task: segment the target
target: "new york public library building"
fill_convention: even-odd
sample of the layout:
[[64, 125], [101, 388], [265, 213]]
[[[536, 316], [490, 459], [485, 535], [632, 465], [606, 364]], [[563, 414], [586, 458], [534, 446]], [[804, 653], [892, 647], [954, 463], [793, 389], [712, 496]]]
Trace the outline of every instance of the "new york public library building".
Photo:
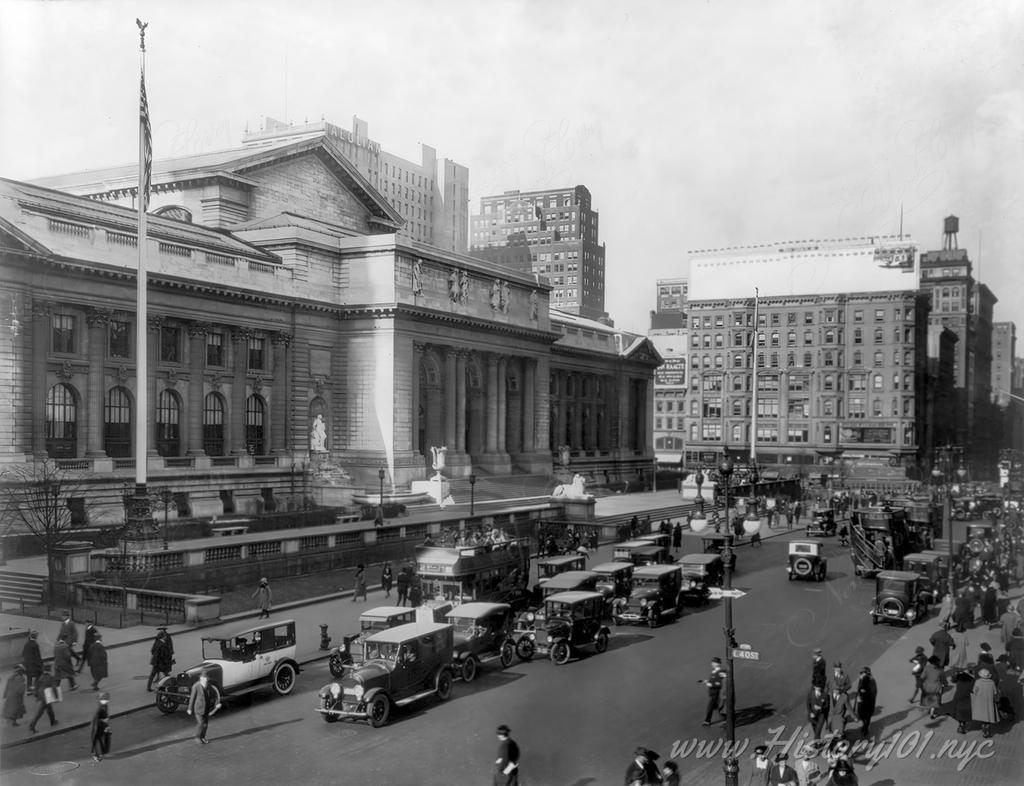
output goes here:
[[551, 488], [561, 446], [569, 446], [572, 469], [600, 482], [637, 480], [653, 466], [652, 422], [653, 372], [662, 360], [646, 338], [550, 309], [547, 281], [426, 245], [395, 241], [401, 218], [325, 137], [264, 148], [245, 148], [155, 162], [147, 236], [149, 376], [145, 403], [137, 401], [135, 332], [137, 249], [136, 166], [46, 179], [49, 187], [0, 179], [3, 314], [0, 338], [0, 466], [12, 466], [48, 456], [81, 482], [82, 497], [69, 502], [90, 525], [123, 523], [124, 497], [134, 480], [133, 422], [141, 405], [148, 414], [147, 484], [173, 491], [169, 519], [294, 510], [306, 503], [347, 505], [353, 493], [406, 488], [431, 476], [431, 446], [447, 446], [447, 477], [533, 478], [533, 488]]

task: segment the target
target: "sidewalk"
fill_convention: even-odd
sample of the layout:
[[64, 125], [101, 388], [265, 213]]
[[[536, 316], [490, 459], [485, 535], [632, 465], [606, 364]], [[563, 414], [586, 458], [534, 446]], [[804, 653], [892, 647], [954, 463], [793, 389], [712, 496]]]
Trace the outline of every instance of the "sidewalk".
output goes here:
[[[350, 589], [274, 606], [272, 620], [295, 619], [298, 635], [297, 656], [300, 666], [326, 659], [330, 651], [320, 650], [320, 625], [327, 624], [333, 647], [340, 642], [342, 636], [358, 630], [358, 616], [364, 610], [393, 602], [382, 596], [379, 585], [370, 585], [375, 599], [352, 603]], [[156, 632], [154, 627], [142, 625], [124, 628], [100, 628], [108, 653], [110, 677], [101, 681], [100, 690], [110, 693], [110, 716], [115, 717], [146, 709], [156, 712], [154, 694], [145, 692], [145, 682], [149, 674], [150, 649]], [[34, 697], [26, 697], [27, 714], [18, 727], [2, 726], [0, 748], [15, 746], [87, 726], [91, 721], [97, 694], [90, 690], [91, 678], [87, 667], [77, 679], [79, 690], [69, 691], [64, 683], [64, 701], [54, 708], [60, 725], [51, 728], [45, 716], [38, 722], [37, 734], [29, 735], [27, 727], [38, 706]], [[185, 624], [168, 625], [168, 631], [174, 641], [176, 668], [183, 669], [201, 662], [201, 637], [227, 634], [254, 621], [259, 612], [255, 609], [225, 616], [215, 625], [200, 628]], [[655, 511], [684, 504], [675, 490], [618, 495], [598, 500], [599, 517], [634, 513], [642, 517], [650, 512], [652, 529], [656, 530], [662, 517], [655, 517]], [[59, 622], [5, 613], [0, 615], [1, 628], [38, 629], [40, 647], [46, 658], [51, 654]], [[605, 543], [589, 560], [590, 565], [611, 560], [614, 543]], [[761, 532], [762, 540], [787, 535], [802, 534], [802, 528], [769, 530], [764, 526]], [[749, 538], [744, 538], [735, 548], [749, 548]]]

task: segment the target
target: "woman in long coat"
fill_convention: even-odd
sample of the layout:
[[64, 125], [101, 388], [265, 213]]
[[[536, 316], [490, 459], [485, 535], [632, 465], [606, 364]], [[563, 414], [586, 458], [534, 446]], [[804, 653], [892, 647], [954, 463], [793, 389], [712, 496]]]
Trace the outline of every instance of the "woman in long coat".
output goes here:
[[936, 716], [936, 711], [941, 701], [941, 696], [944, 685], [943, 671], [937, 658], [932, 656], [927, 659], [921, 675], [921, 706], [929, 710], [929, 715], [933, 720]]
[[19, 664], [15, 668], [13, 673], [9, 678], [3, 692], [3, 717], [11, 722], [11, 726], [18, 726], [18, 720], [26, 714], [24, 700], [26, 688], [26, 681], [23, 667]]
[[99, 689], [99, 682], [108, 676], [108, 656], [101, 636], [97, 633], [89, 649], [88, 663], [93, 680], [92, 689], [95, 691]]
[[996, 686], [988, 669], [981, 669], [974, 683], [971, 695], [971, 716], [973, 720], [981, 723], [983, 736], [987, 738], [991, 737], [991, 724], [998, 722], [998, 714], [996, 702], [997, 696]]
[[958, 733], [963, 734], [967, 732], [967, 724], [972, 720], [972, 692], [974, 677], [967, 671], [958, 671], [953, 678], [955, 689], [953, 696], [950, 700], [941, 704], [939, 709], [941, 714], [948, 715], [954, 718], [958, 723]]

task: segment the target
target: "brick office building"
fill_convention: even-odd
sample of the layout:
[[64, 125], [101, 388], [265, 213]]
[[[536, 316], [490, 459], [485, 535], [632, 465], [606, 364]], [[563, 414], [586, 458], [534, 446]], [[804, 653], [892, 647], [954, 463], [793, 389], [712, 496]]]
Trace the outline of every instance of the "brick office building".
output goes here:
[[691, 467], [729, 449], [735, 455], [749, 455], [754, 438], [758, 464], [810, 474], [852, 465], [917, 466], [924, 433], [928, 300], [918, 294], [915, 246], [903, 237], [859, 240], [811, 241], [691, 254], [687, 314], [689, 322], [689, 387], [686, 460]]
[[[648, 429], [635, 416], [649, 410], [652, 370], [660, 361], [643, 340], [549, 310], [549, 286], [532, 276], [494, 269], [478, 260], [395, 237], [401, 217], [325, 136], [267, 148], [227, 151], [156, 163], [154, 210], [148, 234], [149, 304], [149, 481], [175, 489], [180, 516], [267, 509], [301, 492], [315, 416], [324, 419], [329, 457], [352, 476], [354, 485], [376, 489], [378, 468], [386, 468], [389, 487], [425, 478], [431, 446], [447, 445], [449, 474], [552, 472], [551, 390], [566, 404], [560, 422], [572, 448], [594, 464], [626, 475], [653, 457]], [[90, 200], [15, 181], [3, 181], [0, 211], [6, 312], [15, 316], [3, 324], [4, 404], [11, 415], [0, 457], [5, 464], [48, 454], [88, 476], [97, 489], [90, 506], [97, 520], [121, 517], [120, 496], [134, 461], [131, 424], [137, 410], [134, 379], [134, 280], [137, 261], [132, 166], [106, 178], [104, 192]]]

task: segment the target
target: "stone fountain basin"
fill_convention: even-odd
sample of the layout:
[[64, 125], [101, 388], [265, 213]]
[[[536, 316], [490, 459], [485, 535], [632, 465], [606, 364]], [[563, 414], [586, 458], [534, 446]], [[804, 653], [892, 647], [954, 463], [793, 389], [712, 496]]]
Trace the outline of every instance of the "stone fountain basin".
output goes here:
[[[403, 490], [394, 490], [390, 491], [384, 490], [383, 499], [384, 504], [393, 503], [408, 505], [425, 502], [432, 498], [428, 493]], [[352, 499], [354, 503], [375, 505], [381, 503], [381, 495], [378, 491], [370, 493], [365, 491], [361, 493], [353, 494]]]

